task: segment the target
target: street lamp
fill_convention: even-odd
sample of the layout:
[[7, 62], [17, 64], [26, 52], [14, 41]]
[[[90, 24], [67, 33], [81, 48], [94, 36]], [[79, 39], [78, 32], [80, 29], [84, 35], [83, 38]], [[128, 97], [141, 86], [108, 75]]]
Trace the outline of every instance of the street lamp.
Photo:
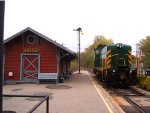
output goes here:
[[79, 48], [78, 59], [79, 72], [80, 74], [80, 32], [82, 32], [82, 28], [78, 27], [80, 28], [74, 29], [72, 30], [74, 31], [78, 31], [79, 41], [79, 45], [78, 43]]

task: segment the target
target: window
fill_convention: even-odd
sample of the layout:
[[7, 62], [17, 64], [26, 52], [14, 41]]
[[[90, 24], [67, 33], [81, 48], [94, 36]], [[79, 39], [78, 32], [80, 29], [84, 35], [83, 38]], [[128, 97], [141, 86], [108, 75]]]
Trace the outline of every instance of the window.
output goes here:
[[35, 43], [37, 38], [35, 37], [37, 36], [32, 35], [28, 35], [26, 39], [27, 39], [27, 43], [30, 44], [34, 44]]

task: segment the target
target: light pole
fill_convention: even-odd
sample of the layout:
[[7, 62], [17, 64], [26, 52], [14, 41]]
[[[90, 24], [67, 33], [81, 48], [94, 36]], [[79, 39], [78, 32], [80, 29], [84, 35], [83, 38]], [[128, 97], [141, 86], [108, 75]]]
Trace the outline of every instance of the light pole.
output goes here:
[[74, 29], [72, 30], [74, 31], [78, 31], [79, 43], [78, 42], [79, 49], [78, 58], [78, 62], [79, 74], [80, 72], [80, 32], [82, 32], [82, 28], [78, 27], [80, 28]]

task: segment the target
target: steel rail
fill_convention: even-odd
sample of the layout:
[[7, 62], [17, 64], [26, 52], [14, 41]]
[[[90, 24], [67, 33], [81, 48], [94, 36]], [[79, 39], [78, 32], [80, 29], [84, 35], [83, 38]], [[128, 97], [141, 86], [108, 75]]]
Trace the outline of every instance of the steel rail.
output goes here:
[[[128, 96], [132, 96], [133, 95], [123, 94], [117, 90], [113, 88], [114, 89], [112, 89], [115, 94], [117, 94], [117, 95], [122, 97], [126, 100], [133, 106], [137, 109], [142, 113], [146, 113], [148, 112], [144, 111], [145, 110], [141, 108], [143, 107], [141, 107], [129, 98], [128, 97]], [[137, 90], [136, 93], [139, 93], [138, 96], [141, 96], [141, 92], [140, 94]], [[133, 90], [135, 89], [130, 89]]]
[[148, 113], [145, 111], [137, 104], [126, 96], [123, 96], [123, 98], [124, 98], [134, 106], [142, 113]]

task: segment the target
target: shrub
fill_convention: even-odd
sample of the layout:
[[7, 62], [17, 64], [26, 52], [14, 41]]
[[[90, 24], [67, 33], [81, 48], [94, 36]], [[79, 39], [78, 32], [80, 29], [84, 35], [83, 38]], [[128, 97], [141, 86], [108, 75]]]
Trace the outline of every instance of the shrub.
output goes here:
[[150, 91], [150, 76], [140, 76], [137, 80], [137, 86], [143, 89], [148, 90]]
[[146, 78], [146, 76], [141, 76], [137, 78], [137, 86], [142, 87], [143, 83], [143, 82]]
[[146, 83], [144, 85], [146, 86], [146, 90], [149, 90], [150, 92], [150, 76], [148, 77], [147, 78], [144, 83]]

